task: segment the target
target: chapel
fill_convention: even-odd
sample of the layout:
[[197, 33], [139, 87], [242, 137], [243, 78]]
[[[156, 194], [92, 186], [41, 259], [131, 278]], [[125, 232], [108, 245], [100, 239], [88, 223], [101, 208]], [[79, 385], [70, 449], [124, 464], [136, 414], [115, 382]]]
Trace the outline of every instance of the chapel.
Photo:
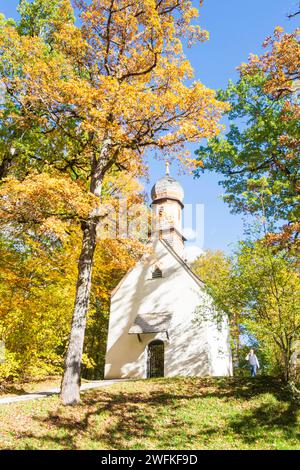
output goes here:
[[138, 379], [156, 377], [189, 376], [232, 376], [232, 365], [229, 324], [226, 315], [220, 323], [215, 317], [213, 300], [208, 294], [202, 281], [190, 268], [184, 258], [185, 237], [182, 232], [182, 212], [184, 208], [184, 191], [180, 183], [169, 174], [169, 166], [167, 163], [166, 174], [155, 183], [151, 191], [151, 208], [153, 216], [153, 226], [152, 235], [149, 241], [150, 249], [124, 277], [112, 292], [105, 367], [105, 379], [128, 378]]

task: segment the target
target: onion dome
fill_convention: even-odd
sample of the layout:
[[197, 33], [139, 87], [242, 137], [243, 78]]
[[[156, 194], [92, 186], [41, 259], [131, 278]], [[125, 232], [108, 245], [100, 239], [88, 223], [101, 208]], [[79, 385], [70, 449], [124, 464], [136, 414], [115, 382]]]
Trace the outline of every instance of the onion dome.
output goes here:
[[182, 204], [184, 196], [184, 191], [180, 183], [173, 178], [169, 174], [169, 166], [167, 162], [166, 169], [166, 175], [157, 181], [152, 188], [151, 193], [151, 197], [153, 202], [157, 200], [164, 199], [170, 199], [179, 201]]

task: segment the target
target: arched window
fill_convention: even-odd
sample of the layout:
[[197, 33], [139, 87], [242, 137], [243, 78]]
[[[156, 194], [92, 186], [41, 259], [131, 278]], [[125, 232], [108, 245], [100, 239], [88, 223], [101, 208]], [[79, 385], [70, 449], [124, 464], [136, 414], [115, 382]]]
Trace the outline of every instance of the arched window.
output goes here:
[[162, 271], [157, 265], [154, 270], [152, 272], [152, 279], [161, 278], [162, 278]]
[[147, 370], [147, 378], [156, 377], [164, 377], [164, 342], [160, 340], [154, 340], [149, 343], [148, 346]]

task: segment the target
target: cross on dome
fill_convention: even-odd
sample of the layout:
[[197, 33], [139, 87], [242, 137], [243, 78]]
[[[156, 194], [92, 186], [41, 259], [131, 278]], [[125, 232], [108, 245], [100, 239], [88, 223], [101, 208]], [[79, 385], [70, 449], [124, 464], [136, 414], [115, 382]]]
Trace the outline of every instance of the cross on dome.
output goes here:
[[169, 174], [169, 170], [170, 164], [167, 160], [166, 165], [166, 174], [162, 178], [158, 179], [152, 188], [151, 193], [152, 202], [162, 199], [170, 199], [178, 201], [182, 204], [184, 196], [184, 191], [180, 183], [173, 178]]

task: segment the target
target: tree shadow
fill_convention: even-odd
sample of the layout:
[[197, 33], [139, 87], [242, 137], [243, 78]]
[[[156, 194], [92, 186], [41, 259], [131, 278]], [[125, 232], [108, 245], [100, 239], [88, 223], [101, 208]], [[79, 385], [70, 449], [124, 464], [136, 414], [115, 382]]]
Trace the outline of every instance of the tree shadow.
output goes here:
[[6, 394], [7, 395], [17, 395], [15, 396], [23, 395], [28, 393], [22, 386], [22, 388], [9, 384], [8, 386], [7, 384], [1, 385], [0, 383], [0, 398], [4, 398]]
[[273, 433], [280, 432], [283, 438], [287, 440], [294, 439], [300, 441], [300, 435], [299, 424], [297, 424], [297, 414], [299, 407], [294, 403], [290, 403], [284, 408], [278, 408], [278, 404], [264, 403], [249, 412], [239, 416], [227, 424], [235, 434], [239, 435], [241, 440], [247, 444], [251, 444], [260, 439], [266, 438], [268, 432], [272, 431]]
[[[297, 414], [299, 407], [289, 399], [276, 379], [268, 378], [247, 379], [225, 378], [184, 378], [167, 380], [157, 379], [148, 381], [149, 389], [139, 392], [139, 382], [134, 383], [129, 391], [125, 386], [83, 394], [81, 404], [72, 408], [60, 408], [44, 417], [36, 416], [32, 418], [48, 432], [43, 435], [32, 432], [23, 433], [21, 437], [39, 440], [39, 446], [46, 447], [52, 444], [71, 449], [84, 448], [84, 441], [88, 441], [88, 446], [94, 448], [119, 449], [123, 450], [149, 448], [155, 444], [157, 449], [196, 448], [205, 448], [203, 436], [205, 436], [207, 446], [223, 432], [225, 441], [227, 433], [235, 437], [246, 447], [253, 444], [257, 439], [267, 439], [267, 433], [278, 430], [284, 439], [293, 441], [300, 437], [297, 425]], [[218, 407], [231, 399], [239, 400], [242, 404], [249, 400], [251, 406], [235, 412], [226, 418], [222, 429], [214, 423], [201, 423], [201, 416], [194, 416], [191, 427], [182, 414], [187, 406], [200, 402], [200, 400], [217, 398]], [[264, 394], [272, 395], [271, 399], [253, 404], [253, 400]], [[215, 413], [221, 412], [222, 405], [220, 410], [216, 409]]]

